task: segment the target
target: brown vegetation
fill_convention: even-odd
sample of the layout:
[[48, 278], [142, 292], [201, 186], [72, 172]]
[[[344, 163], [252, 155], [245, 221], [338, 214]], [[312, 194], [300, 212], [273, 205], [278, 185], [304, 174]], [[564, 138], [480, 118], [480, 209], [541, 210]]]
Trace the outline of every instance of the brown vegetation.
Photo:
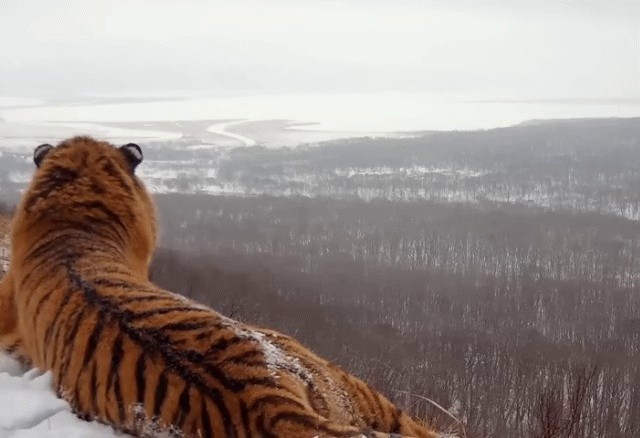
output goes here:
[[640, 434], [640, 367], [640, 297], [637, 286], [639, 224], [620, 218], [507, 207], [485, 210], [441, 204], [363, 203], [304, 199], [181, 197], [159, 197], [164, 243], [174, 248], [158, 250], [152, 269], [153, 279], [163, 286], [192, 297], [237, 318], [285, 331], [368, 381], [411, 413], [454, 428], [456, 423], [420, 396], [429, 396], [463, 421], [469, 437], [519, 436], [544, 437], [632, 437]]

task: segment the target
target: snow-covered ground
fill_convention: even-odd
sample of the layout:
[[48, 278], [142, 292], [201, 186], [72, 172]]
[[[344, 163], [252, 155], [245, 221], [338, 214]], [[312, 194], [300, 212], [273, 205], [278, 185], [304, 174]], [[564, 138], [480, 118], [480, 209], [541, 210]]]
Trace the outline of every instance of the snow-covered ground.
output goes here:
[[25, 372], [18, 362], [0, 352], [0, 437], [5, 438], [78, 438], [128, 436], [123, 434], [116, 434], [112, 428], [95, 422], [89, 423], [79, 419], [72, 413], [69, 404], [58, 398], [52, 388], [51, 372], [43, 373], [34, 369]]

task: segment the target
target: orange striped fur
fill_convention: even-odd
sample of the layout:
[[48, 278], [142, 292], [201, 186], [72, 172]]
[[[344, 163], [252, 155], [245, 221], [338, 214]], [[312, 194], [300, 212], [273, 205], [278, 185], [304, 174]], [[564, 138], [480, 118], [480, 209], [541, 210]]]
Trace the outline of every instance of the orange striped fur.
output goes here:
[[157, 238], [154, 205], [140, 180], [133, 173], [142, 156], [136, 145], [120, 148], [85, 137], [75, 137], [53, 147], [37, 148], [34, 157], [39, 167], [18, 208], [12, 224], [12, 250], [10, 270], [0, 286], [0, 308], [4, 318], [0, 324], [0, 348], [12, 351], [43, 370], [52, 370], [57, 393], [68, 401], [81, 418], [95, 419], [137, 436], [213, 437], [309, 437], [391, 436], [436, 437], [436, 433], [403, 413], [378, 392], [283, 334], [242, 324], [186, 298], [157, 287], [148, 281], [147, 272]]

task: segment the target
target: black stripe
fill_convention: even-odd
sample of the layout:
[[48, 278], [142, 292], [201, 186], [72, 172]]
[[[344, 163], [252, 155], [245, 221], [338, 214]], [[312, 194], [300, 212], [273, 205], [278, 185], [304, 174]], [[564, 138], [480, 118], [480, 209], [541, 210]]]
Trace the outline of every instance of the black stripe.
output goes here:
[[48, 238], [42, 242], [38, 244], [33, 246], [27, 253], [24, 258], [24, 261], [30, 261], [33, 259], [41, 257], [49, 251], [58, 249], [61, 247], [66, 248], [69, 241], [69, 239], [73, 237], [73, 233], [61, 233], [60, 235], [48, 236]]
[[380, 394], [376, 391], [373, 391], [367, 384], [367, 387], [370, 391], [370, 393], [375, 402], [378, 409], [380, 413], [379, 418], [384, 419], [385, 419], [386, 415], [385, 414], [385, 410], [382, 403]]
[[160, 373], [157, 384], [155, 393], [153, 413], [160, 418], [162, 413], [162, 406], [165, 401], [168, 383], [166, 374], [166, 370]]
[[[91, 229], [84, 231], [75, 229], [73, 230], [65, 229], [45, 237], [46, 239], [31, 247], [24, 258], [25, 262], [40, 258], [44, 258], [48, 260], [55, 259], [65, 252], [72, 254], [79, 249], [87, 248], [105, 250], [106, 247], [115, 252], [122, 253], [121, 249], [117, 244], [113, 243], [111, 238], [106, 237], [100, 240], [99, 247], [95, 245], [96, 235], [96, 231]], [[59, 221], [63, 227], [66, 221]], [[55, 258], [52, 253], [56, 256]]]
[[171, 323], [161, 326], [159, 330], [176, 331], [185, 331], [196, 330], [208, 327], [207, 321], [202, 321], [198, 322], [181, 322]]
[[240, 400], [240, 411], [242, 424], [246, 435], [250, 435], [251, 425], [249, 417], [249, 412], [247, 408], [246, 404], [244, 400]]
[[65, 347], [66, 348], [73, 344], [75, 340], [81, 323], [84, 317], [86, 308], [85, 310], [84, 306], [81, 311], [76, 314], [77, 315], [72, 327], [67, 336], [64, 343]]
[[145, 374], [146, 368], [146, 360], [145, 356], [142, 351], [136, 363], [135, 372], [135, 376], [137, 391], [137, 402], [144, 404], [145, 400], [146, 382]]
[[116, 402], [118, 405], [118, 424], [122, 424], [125, 422], [124, 401], [122, 398], [122, 390], [120, 387], [120, 373], [116, 374], [115, 389], [114, 394], [116, 397]]
[[[58, 267], [54, 264], [38, 264], [38, 269], [29, 269], [29, 270], [22, 279], [20, 285], [21, 287], [25, 287], [28, 283], [33, 278], [35, 285], [41, 285], [45, 278], [51, 279], [56, 271]], [[62, 281], [63, 277], [61, 276], [58, 280], [58, 285]], [[37, 273], [37, 277], [33, 276]]]
[[120, 265], [118, 264], [113, 263], [115, 264], [110, 267], [106, 267], [101, 268], [100, 273], [101, 274], [116, 274], [128, 276], [131, 272], [125, 269]]
[[274, 430], [277, 424], [282, 421], [299, 424], [304, 426], [311, 430], [315, 430], [324, 432], [330, 435], [338, 435], [346, 432], [343, 430], [331, 428], [331, 427], [318, 421], [317, 417], [311, 415], [306, 413], [302, 413], [295, 411], [286, 411], [284, 412], [279, 412], [271, 418], [269, 425], [271, 430]]
[[107, 389], [108, 393], [114, 385], [117, 376], [119, 372], [120, 363], [121, 363], [124, 353], [122, 344], [123, 344], [122, 334], [118, 334], [113, 344], [112, 350], [110, 367], [109, 372], [109, 383]]
[[158, 309], [154, 309], [140, 312], [134, 312], [131, 316], [130, 320], [134, 321], [137, 319], [142, 319], [154, 316], [166, 314], [176, 312], [192, 312], [207, 313], [202, 309], [198, 308], [192, 305], [193, 306], [183, 306], [167, 307]]
[[[92, 278], [90, 282], [94, 285], [116, 288], [121, 288], [130, 291], [141, 292], [145, 292], [157, 294], [159, 293], [158, 289], [148, 287], [144, 285], [129, 281], [121, 280], [115, 280], [111, 278], [104, 277]], [[162, 294], [163, 297], [167, 298], [167, 294]]]
[[102, 238], [101, 243], [109, 242], [109, 246], [115, 249], [119, 249], [116, 245], [110, 242], [114, 241], [123, 246], [127, 244], [120, 231], [115, 227], [113, 223], [108, 220], [91, 216], [85, 214], [81, 216], [79, 215], [74, 219], [63, 218], [58, 220], [54, 219], [52, 223], [57, 225], [61, 229], [79, 231], [89, 234], [94, 238], [98, 237]]
[[71, 169], [58, 165], [54, 165], [47, 169], [47, 171], [43, 176], [36, 180], [32, 188], [28, 197], [25, 201], [25, 208], [28, 212], [39, 199], [50, 197], [53, 191], [66, 185], [73, 182], [78, 176], [77, 172]]
[[60, 246], [53, 248], [49, 250], [44, 254], [35, 259], [30, 260], [31, 263], [35, 261], [40, 263], [43, 259], [47, 263], [55, 264], [50, 262], [63, 262], [72, 258], [78, 256], [80, 248], [78, 244], [71, 244], [71, 242], [67, 242], [67, 246]]
[[[211, 438], [213, 435], [210, 418], [209, 417], [209, 413], [207, 409], [206, 402], [205, 398], [201, 398], [201, 417], [202, 431], [201, 429], [202, 434], [200, 436], [203, 438]], [[227, 430], [227, 437], [232, 438], [236, 436], [234, 430]]]
[[80, 391], [79, 393], [80, 387], [81, 386], [76, 384], [74, 388], [73, 401], [73, 405], [75, 409], [75, 410], [80, 411], [82, 410], [81, 405], [82, 407], [82, 402], [80, 398]]
[[72, 357], [73, 351], [69, 351], [70, 347], [72, 346], [76, 339], [77, 334], [81, 323], [84, 318], [86, 309], [83, 307], [81, 311], [77, 313], [76, 319], [74, 321], [71, 329], [68, 333], [63, 345], [64, 360], [62, 364], [58, 369], [57, 380], [58, 384], [62, 383], [62, 378], [67, 375], [68, 368]]
[[[94, 229], [94, 235], [100, 236], [107, 241], [114, 241], [125, 247], [128, 245], [122, 232], [117, 223], [114, 223], [107, 219], [97, 218], [86, 214], [81, 217], [82, 222], [78, 225], [77, 229]], [[69, 223], [65, 225], [69, 228]]]
[[229, 376], [222, 370], [207, 361], [205, 355], [197, 351], [191, 350], [184, 350], [178, 351], [172, 350], [169, 357], [174, 356], [181, 357], [195, 365], [202, 367], [210, 376], [214, 378], [227, 389], [235, 393], [243, 391], [247, 385], [251, 385], [262, 386], [270, 388], [281, 388], [272, 377], [254, 377], [243, 379], [235, 379]]
[[120, 383], [120, 374], [118, 373], [116, 380], [114, 384], [115, 387], [114, 394], [116, 398], [116, 402], [118, 407], [118, 424], [123, 424], [126, 420], [126, 414], [124, 410], [124, 400], [122, 397], [122, 391]]
[[129, 197], [133, 197], [133, 192], [131, 187], [127, 184], [125, 179], [121, 171], [118, 171], [118, 169], [110, 159], [103, 164], [102, 169], [106, 174], [116, 180], [117, 182]]
[[123, 423], [125, 419], [124, 402], [121, 391], [119, 366], [124, 356], [123, 345], [123, 339], [121, 334], [119, 334], [114, 342], [112, 350], [112, 357], [109, 374], [109, 384], [106, 393], [108, 395], [110, 386], [114, 388], [114, 395], [116, 400], [116, 404], [118, 408], [118, 414], [119, 424]]
[[238, 354], [229, 356], [224, 358], [222, 362], [223, 364], [230, 363], [242, 363], [258, 356], [262, 360], [263, 365], [265, 356], [263, 351], [255, 349], [252, 349], [247, 351], [243, 351]]
[[279, 438], [279, 437], [271, 432], [271, 428], [267, 428], [266, 425], [265, 413], [263, 412], [258, 416], [257, 421], [258, 436], [262, 438]]
[[89, 338], [87, 343], [84, 357], [82, 366], [83, 368], [87, 366], [96, 350], [100, 337], [104, 328], [102, 313], [98, 313], [97, 320], [95, 324], [94, 328]]
[[[207, 354], [211, 354], [219, 352], [222, 352], [231, 346], [238, 344], [246, 339], [236, 336], [231, 338], [222, 338], [218, 340], [211, 344], [206, 353]], [[198, 335], [195, 339], [201, 340], [200, 336], [211, 336], [211, 332], [206, 332]]]
[[156, 293], [149, 295], [141, 295], [133, 297], [129, 297], [122, 299], [118, 299], [118, 304], [123, 305], [134, 303], [149, 301], [153, 301], [166, 300], [167, 296]]
[[70, 206], [75, 209], [83, 208], [94, 211], [98, 211], [105, 215], [105, 217], [115, 224], [117, 224], [125, 235], [130, 236], [128, 228], [124, 223], [120, 217], [110, 209], [101, 201], [94, 200], [92, 201], [79, 201], [71, 203]]
[[284, 396], [276, 394], [270, 394], [258, 398], [252, 401], [248, 408], [251, 412], [262, 411], [268, 405], [282, 406], [287, 405], [300, 409], [301, 411], [305, 411], [306, 407], [300, 402], [289, 397]]
[[401, 429], [402, 425], [401, 426], [400, 420], [402, 413], [400, 409], [396, 407], [393, 411], [392, 414], [392, 418], [390, 430], [391, 433], [401, 433]]
[[17, 340], [19, 341], [15, 341], [11, 344], [2, 348], [2, 350], [8, 354], [10, 354], [14, 353], [21, 344], [21, 341]]
[[90, 184], [90, 187], [94, 195], [95, 194], [102, 195], [106, 193], [106, 191], [103, 185], [102, 184], [98, 184], [97, 182], [92, 180]]
[[[98, 415], [97, 398], [97, 362], [93, 362], [91, 370], [90, 383], [90, 389], [89, 391], [91, 399], [91, 408], [94, 415]], [[80, 386], [77, 382], [75, 386]]]
[[33, 189], [37, 189], [41, 186], [49, 187], [47, 186], [56, 186], [53, 188], [73, 182], [78, 177], [78, 173], [72, 169], [58, 165], [54, 165], [49, 167], [43, 177], [38, 180]]
[[[80, 306], [76, 306], [71, 317], [65, 319], [58, 327], [55, 331], [53, 343], [54, 347], [54, 355], [50, 367], [53, 370], [58, 369], [57, 377], [62, 378], [63, 375], [62, 370], [63, 366], [68, 362], [68, 356], [66, 340], [68, 339], [69, 334], [68, 332], [69, 324], [75, 324], [79, 315], [83, 313], [82, 303]], [[60, 360], [61, 362], [59, 367], [56, 366]], [[61, 380], [57, 380], [56, 383], [60, 384]], [[65, 336], [61, 338], [64, 332]]]
[[224, 361], [223, 360], [222, 364], [227, 365], [240, 365], [250, 367], [261, 367], [265, 365], [265, 362], [263, 358], [256, 359], [252, 360], [245, 357], [235, 357]]
[[60, 330], [59, 323], [61, 319], [60, 318], [64, 313], [64, 309], [67, 305], [71, 297], [72, 293], [71, 289], [69, 288], [58, 306], [54, 309], [54, 319], [50, 322], [48, 327], [45, 333], [44, 339], [44, 343], [45, 348], [44, 353], [44, 361], [47, 366], [51, 366], [48, 362], [48, 353], [50, 349], [46, 346], [51, 346], [53, 350], [54, 357], [53, 358], [55, 361], [56, 357], [56, 348], [57, 344], [51, 342], [51, 337], [54, 333], [57, 339], [58, 333]]
[[320, 411], [325, 414], [329, 411], [329, 407], [326, 399], [315, 383], [312, 381], [307, 383], [306, 390], [307, 401], [315, 407], [316, 411]]
[[182, 429], [187, 416], [190, 410], [190, 384], [186, 383], [180, 395], [178, 403], [178, 408], [176, 412], [173, 423], [181, 429]]
[[[195, 340], [200, 341], [211, 338], [213, 335], [212, 331], [206, 331], [198, 334], [194, 337]], [[212, 348], [208, 349], [211, 350], [211, 349]]]
[[[102, 239], [96, 244], [96, 235], [91, 232], [71, 231], [66, 231], [54, 237], [48, 236], [47, 240], [32, 247], [23, 260], [29, 262], [44, 259], [48, 262], [55, 260], [68, 260], [74, 257], [82, 250], [103, 253], [112, 257], [115, 255], [121, 256], [122, 250], [108, 238]], [[52, 271], [56, 267], [55, 264], [51, 264]], [[23, 285], [28, 277], [23, 280]]]
[[357, 381], [353, 382], [349, 380], [349, 376], [345, 375], [343, 381], [347, 385], [351, 387], [359, 394], [361, 398], [360, 403], [364, 404], [364, 411], [369, 413], [369, 418], [374, 418], [378, 415], [375, 412], [374, 408], [370, 401], [369, 396], [369, 392], [364, 390], [369, 388], [366, 388], [362, 382]]

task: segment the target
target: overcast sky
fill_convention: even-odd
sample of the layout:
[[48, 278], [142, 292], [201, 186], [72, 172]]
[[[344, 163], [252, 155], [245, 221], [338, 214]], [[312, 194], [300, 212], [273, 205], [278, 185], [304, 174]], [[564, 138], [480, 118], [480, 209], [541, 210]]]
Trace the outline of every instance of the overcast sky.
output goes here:
[[108, 94], [147, 94], [179, 89], [202, 95], [407, 91], [477, 98], [640, 97], [640, 2], [635, 0], [525, 1], [346, 1], [342, 2], [274, 1], [134, 0], [97, 2], [60, 0], [48, 2], [28, 0], [3, 0], [0, 4], [0, 94], [18, 96], [67, 95], [71, 93]]

